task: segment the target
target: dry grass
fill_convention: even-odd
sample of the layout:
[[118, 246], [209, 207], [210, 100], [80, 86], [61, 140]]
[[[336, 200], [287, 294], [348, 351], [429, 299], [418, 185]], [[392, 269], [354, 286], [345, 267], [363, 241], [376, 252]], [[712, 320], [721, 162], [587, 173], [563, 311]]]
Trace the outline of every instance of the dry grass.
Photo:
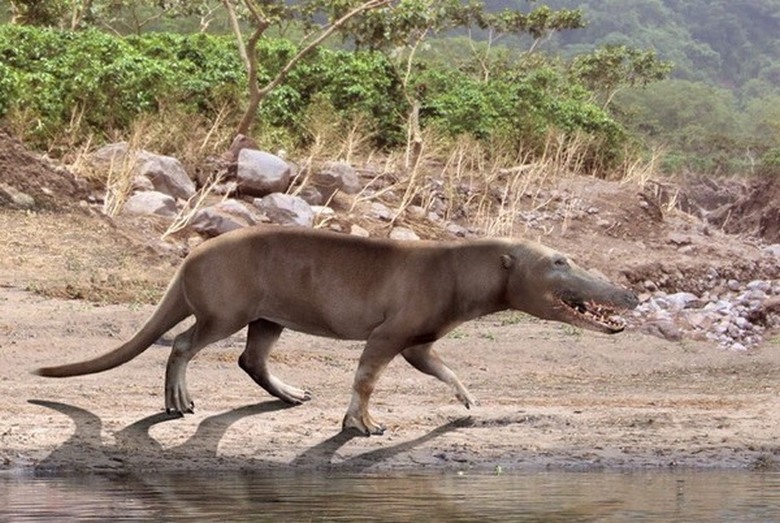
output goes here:
[[649, 157], [644, 157], [628, 154], [624, 155], [626, 159], [620, 171], [622, 175], [621, 181], [631, 183], [643, 188], [647, 183], [658, 171], [658, 169], [665, 152], [663, 148], [656, 147], [650, 151]]
[[[582, 171], [589, 145], [586, 139], [577, 137], [565, 139], [555, 133], [549, 136], [545, 147], [541, 152], [507, 147], [504, 143], [488, 144], [465, 136], [453, 142], [442, 139], [430, 131], [425, 131], [419, 161], [405, 169], [405, 159], [402, 153], [393, 153], [385, 155], [374, 177], [354, 200], [349, 212], [355, 212], [370, 201], [382, 201], [394, 211], [391, 225], [400, 221], [410, 221], [410, 212], [414, 206], [414, 216], [425, 216], [432, 211], [446, 222], [459, 221], [476, 228], [488, 236], [515, 234], [521, 212], [537, 211], [550, 205], [549, 189], [562, 179]], [[573, 212], [577, 199], [565, 203], [564, 213]], [[415, 229], [422, 227], [418, 222]]]
[[[288, 192], [297, 194], [307, 187], [317, 166], [327, 161], [338, 160], [358, 166], [371, 166], [374, 176], [344, 210], [358, 216], [372, 201], [381, 201], [394, 213], [387, 227], [401, 223], [419, 230], [426, 228], [424, 216], [436, 215], [444, 222], [459, 222], [489, 236], [514, 234], [522, 221], [517, 218], [523, 213], [540, 211], [551, 205], [550, 190], [561, 180], [584, 171], [593, 145], [586, 136], [567, 136], [550, 132], [542, 151], [477, 140], [466, 136], [455, 139], [443, 137], [430, 129], [423, 129], [415, 151], [415, 161], [410, 162], [407, 150], [377, 152], [371, 148], [373, 133], [360, 116], [345, 120], [325, 100], [312, 103], [305, 117], [306, 127], [311, 136], [305, 149], [293, 149], [290, 157], [299, 167]], [[137, 119], [127, 136], [114, 136], [114, 141], [128, 141], [133, 152], [144, 149], [177, 157], [189, 173], [195, 173], [206, 157], [219, 154], [228, 148], [233, 131], [230, 112], [226, 108], [211, 122], [197, 116], [172, 112]], [[71, 164], [76, 172], [106, 186], [104, 213], [115, 216], [132, 190], [135, 155], [128, 155], [101, 172], [91, 172], [87, 158], [91, 148], [88, 142]], [[648, 160], [629, 156], [615, 177], [643, 186], [652, 176], [662, 152], [655, 150]], [[181, 211], [164, 235], [169, 236], [187, 225], [194, 214], [213, 192], [220, 180], [211, 180]], [[262, 148], [273, 151], [283, 142], [274, 130], [252, 135]], [[576, 200], [555, 203], [564, 214], [563, 229], [567, 227], [566, 215], [575, 211]], [[324, 216], [317, 219], [319, 227], [327, 225], [333, 218]], [[79, 115], [74, 112], [74, 128], [78, 127]], [[425, 229], [426, 236], [435, 235], [435, 231]]]
[[[198, 190], [182, 207], [174, 218], [161, 237], [163, 240], [187, 227], [199, 210], [204, 207], [208, 198], [215, 194], [224, 177], [225, 172], [219, 172], [214, 176], [209, 178], [209, 182]], [[221, 199], [224, 201], [228, 198], [229, 193], [225, 192]]]
[[119, 227], [110, 220], [80, 212], [64, 214], [44, 213], [0, 213], [0, 273], [6, 275], [9, 283], [24, 287], [43, 296], [72, 299], [83, 299], [97, 303], [154, 303], [160, 298], [175, 268], [178, 258], [175, 253], [153, 250], [148, 246], [148, 236], [134, 231], [132, 227]]
[[[229, 115], [228, 109], [222, 109], [212, 122], [200, 116], [171, 111], [155, 116], [141, 116], [133, 124], [127, 135], [118, 134], [112, 137], [112, 142], [128, 142], [127, 154], [114, 156], [108, 166], [96, 165], [89, 157], [94, 150], [91, 138], [79, 148], [76, 154], [66, 158], [69, 162], [69, 167], [73, 172], [97, 185], [105, 187], [103, 211], [107, 216], [114, 216], [118, 214], [131, 194], [139, 160], [138, 152], [145, 150], [176, 157], [190, 174], [195, 173], [203, 165], [206, 158], [220, 153], [227, 148], [232, 138], [232, 130], [226, 125]], [[184, 227], [220, 181], [212, 180], [193, 197], [175, 219], [166, 236]]]

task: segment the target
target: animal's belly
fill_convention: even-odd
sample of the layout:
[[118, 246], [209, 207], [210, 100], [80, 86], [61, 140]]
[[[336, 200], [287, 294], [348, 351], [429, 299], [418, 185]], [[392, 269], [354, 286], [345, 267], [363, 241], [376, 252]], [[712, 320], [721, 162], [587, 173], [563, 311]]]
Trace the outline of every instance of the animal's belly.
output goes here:
[[332, 321], [324, 321], [320, 318], [297, 318], [293, 319], [268, 316], [262, 317], [267, 320], [278, 324], [288, 329], [307, 334], [335, 339], [350, 340], [363, 340], [367, 339], [374, 327], [366, 327], [360, 324], [356, 321], [351, 322], [347, 321], [334, 322]]

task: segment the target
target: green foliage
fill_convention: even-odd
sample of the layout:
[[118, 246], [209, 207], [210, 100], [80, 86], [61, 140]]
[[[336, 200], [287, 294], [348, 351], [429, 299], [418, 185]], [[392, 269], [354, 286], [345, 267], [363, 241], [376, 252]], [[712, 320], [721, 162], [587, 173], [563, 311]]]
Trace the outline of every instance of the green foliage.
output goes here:
[[623, 128], [602, 109], [591, 102], [591, 92], [578, 84], [571, 82], [563, 70], [552, 65], [510, 70], [494, 76], [486, 83], [458, 70], [428, 70], [417, 78], [418, 85], [425, 87], [421, 117], [428, 123], [451, 135], [469, 134], [481, 139], [496, 138], [514, 143], [518, 146], [541, 149], [550, 131], [560, 131], [569, 136], [586, 135], [592, 138], [594, 144], [590, 156], [592, 166], [612, 167], [618, 159], [626, 138]]
[[47, 138], [73, 117], [83, 112], [86, 124], [93, 129], [107, 129], [128, 124], [140, 112], [156, 109], [158, 96], [165, 96], [174, 86], [165, 80], [171, 77], [163, 65], [134, 52], [126, 42], [97, 31], [76, 33], [9, 25], [0, 26], [0, 55], [2, 62], [12, 70], [17, 86], [14, 97], [0, 100], [0, 107], [9, 108], [13, 106], [24, 109], [32, 120], [38, 122], [33, 134], [39, 138]]
[[17, 76], [14, 70], [6, 65], [2, 62], [0, 62], [0, 115], [2, 115], [8, 111], [13, 100], [17, 99], [18, 86], [17, 88], [18, 81]]
[[[107, 133], [115, 129], [123, 129], [141, 113], [158, 111], [162, 105], [177, 104], [190, 111], [212, 115], [225, 105], [237, 110], [244, 101], [246, 76], [232, 37], [215, 37], [201, 34], [185, 35], [161, 33], [119, 38], [94, 30], [71, 32], [0, 24], [0, 117], [12, 108], [25, 111], [25, 117], [36, 124], [27, 137], [44, 145], [67, 126], [74, 115], [83, 114], [83, 132]], [[345, 118], [364, 112], [382, 133], [384, 143], [395, 143], [402, 138], [400, 114], [405, 103], [384, 55], [367, 52], [356, 53], [319, 49], [293, 71], [285, 84], [274, 90], [265, 102], [258, 117], [264, 124], [286, 128], [298, 136], [306, 136], [302, 116], [315, 93], [324, 93]], [[263, 40], [258, 51], [261, 82], [270, 79], [296, 51], [296, 47], [286, 40]]]
[[243, 65], [240, 60], [235, 43], [231, 37], [215, 37], [202, 34], [180, 35], [169, 33], [153, 33], [146, 35], [129, 37], [125, 39], [141, 56], [162, 65], [169, 73], [175, 91], [161, 94], [167, 95], [167, 100], [185, 104], [201, 112], [217, 111], [222, 104], [239, 104], [244, 90], [241, 84], [244, 80]]
[[46, 27], [57, 27], [68, 12], [69, 8], [67, 0], [51, 0], [47, 1], [35, 0], [12, 0], [9, 6], [18, 22], [27, 25]]
[[663, 145], [676, 154], [669, 158], [671, 162], [667, 167], [677, 170], [683, 168], [700, 172], [732, 172], [739, 166], [731, 160], [740, 160], [744, 157], [745, 145], [742, 139], [744, 126], [740, 115], [737, 111], [735, 98], [730, 90], [714, 88], [701, 83], [681, 80], [667, 80], [648, 87], [641, 91], [631, 91], [623, 94], [618, 103], [624, 112], [627, 124], [641, 134]]
[[[579, 53], [608, 45], [625, 44], [638, 48], [655, 49], [660, 57], [676, 64], [675, 76], [682, 79], [707, 81], [723, 85], [740, 85], [751, 79], [760, 77], [763, 69], [777, 63], [780, 56], [777, 40], [780, 29], [777, 1], [773, 0], [751, 0], [747, 2], [735, 2], [727, 0], [549, 0], [544, 2], [554, 8], [579, 7], [588, 23], [584, 30], [558, 34], [553, 45], [565, 51], [575, 45]], [[497, 10], [509, 2], [489, 0], [488, 4]]]
[[665, 79], [672, 68], [672, 64], [658, 60], [654, 50], [641, 51], [622, 45], [611, 45], [580, 56], [574, 59], [572, 68], [574, 76], [595, 92], [600, 93], [604, 100], [604, 107], [608, 106], [615, 93], [622, 87], [643, 87], [651, 83]]
[[[81, 116], [82, 133], [106, 134], [126, 128], [138, 116], [174, 106], [209, 117], [226, 106], [237, 114], [246, 98], [246, 74], [232, 37], [156, 33], [120, 38], [93, 30], [75, 32], [2, 25], [0, 32], [0, 116], [10, 110], [24, 111], [27, 119], [36, 123], [26, 138], [44, 146], [70, 125], [74, 116]], [[468, 134], [483, 140], [499, 140], [525, 148], [541, 148], [552, 130], [571, 136], [587, 135], [592, 142], [591, 165], [610, 166], [618, 160], [626, 139], [623, 129], [594, 101], [593, 93], [572, 77], [564, 65], [542, 58], [503, 63], [486, 81], [473, 67], [437, 66], [415, 61], [409, 86], [421, 102], [420, 124], [435, 127], [452, 136]], [[263, 102], [257, 117], [260, 129], [271, 130], [286, 145], [310, 139], [307, 116], [314, 103], [333, 109], [334, 118], [367, 121], [378, 145], [391, 147], [404, 143], [409, 101], [397, 67], [386, 54], [370, 51], [351, 51], [317, 48], [292, 70], [284, 83], [272, 91]], [[259, 83], [272, 79], [299, 49], [287, 40], [263, 38], [258, 46]]]

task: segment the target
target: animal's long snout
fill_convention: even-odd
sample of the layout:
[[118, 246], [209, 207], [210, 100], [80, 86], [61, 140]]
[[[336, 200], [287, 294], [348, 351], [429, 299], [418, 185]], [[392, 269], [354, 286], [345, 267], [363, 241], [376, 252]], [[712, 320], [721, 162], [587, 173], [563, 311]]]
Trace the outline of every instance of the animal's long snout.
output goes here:
[[623, 297], [622, 301], [626, 310], [631, 310], [637, 307], [639, 303], [639, 299], [637, 295], [633, 292], [626, 289], [623, 293]]

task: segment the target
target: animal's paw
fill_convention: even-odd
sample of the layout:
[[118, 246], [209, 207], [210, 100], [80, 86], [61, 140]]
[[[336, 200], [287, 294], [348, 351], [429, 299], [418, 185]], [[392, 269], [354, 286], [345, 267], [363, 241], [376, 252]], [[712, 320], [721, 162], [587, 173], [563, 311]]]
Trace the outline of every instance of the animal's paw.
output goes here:
[[294, 405], [298, 405], [311, 400], [312, 399], [312, 395], [310, 391], [288, 386], [277, 389], [277, 394], [273, 394], [287, 403]]
[[189, 397], [186, 391], [176, 389], [172, 389], [171, 391], [166, 390], [166, 412], [169, 414], [182, 416], [185, 414], [190, 414], [194, 413], [194, 402]]
[[343, 430], [355, 429], [365, 436], [378, 435], [383, 435], [386, 429], [384, 425], [374, 422], [369, 415], [358, 416], [347, 413], [342, 424]]
[[166, 407], [166, 414], [176, 417], [182, 417], [186, 414], [194, 414], [194, 403], [190, 403], [189, 406], [183, 408], [177, 407]]
[[456, 398], [468, 409], [479, 406], [479, 402], [470, 394], [466, 391], [463, 391], [463, 393], [457, 393]]
[[268, 373], [254, 374], [250, 372], [250, 375], [256, 383], [257, 383], [269, 393], [287, 403], [293, 405], [299, 405], [312, 399], [312, 395], [310, 391], [289, 385], [284, 382], [273, 375]]

